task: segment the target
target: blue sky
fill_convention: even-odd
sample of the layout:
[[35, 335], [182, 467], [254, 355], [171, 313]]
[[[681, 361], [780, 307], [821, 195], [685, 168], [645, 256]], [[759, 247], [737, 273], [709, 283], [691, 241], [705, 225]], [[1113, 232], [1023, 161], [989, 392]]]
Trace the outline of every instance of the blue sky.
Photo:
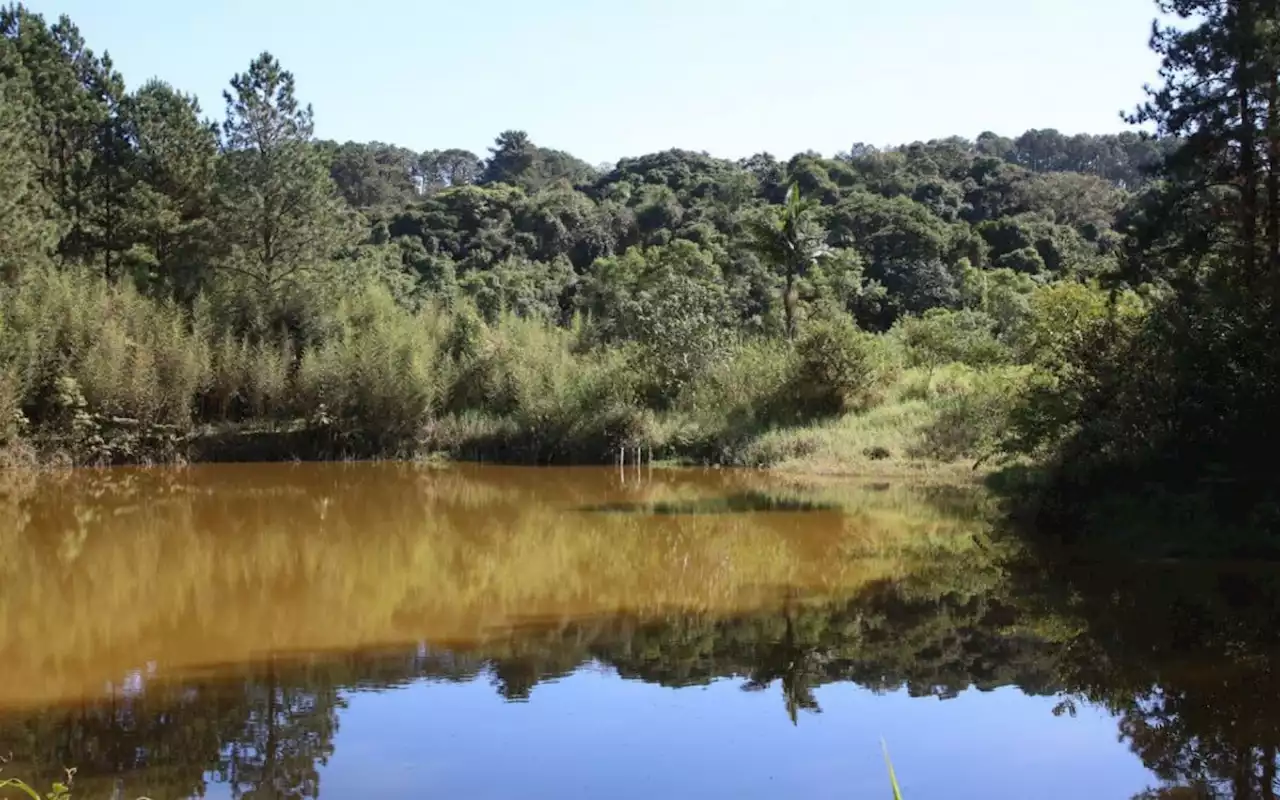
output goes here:
[[26, 0], [29, 7], [48, 16], [69, 13], [95, 51], [108, 50], [131, 87], [157, 76], [199, 97], [207, 114], [222, 118], [222, 88], [259, 52], [270, 49], [297, 78], [299, 98], [315, 107], [319, 137], [387, 141], [418, 150], [461, 146], [482, 153], [499, 131], [520, 127], [539, 145], [561, 148], [594, 163], [677, 146], [735, 158], [766, 150], [782, 157], [810, 148], [831, 155], [857, 141], [883, 145], [957, 134], [973, 137], [985, 129], [1013, 135], [1031, 127], [1055, 127], [1067, 133], [1123, 130], [1118, 113], [1142, 100], [1142, 84], [1155, 79], [1157, 60], [1145, 47], [1155, 3], [1147, 0], [516, 0], [55, 0]]

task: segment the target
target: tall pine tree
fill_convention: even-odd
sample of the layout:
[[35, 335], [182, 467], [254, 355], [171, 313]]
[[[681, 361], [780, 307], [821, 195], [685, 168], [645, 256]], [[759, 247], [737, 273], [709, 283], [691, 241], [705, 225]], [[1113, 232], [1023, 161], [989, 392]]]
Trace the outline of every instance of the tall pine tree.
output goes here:
[[[46, 259], [56, 243], [56, 229], [50, 216], [50, 201], [39, 183], [29, 145], [31, 138], [31, 96], [18, 80], [0, 79], [0, 184], [6, 188], [0, 195], [0, 278], [10, 282], [16, 279], [25, 268]], [[5, 40], [0, 39], [0, 61], [12, 56]]]
[[14, 55], [1, 68], [0, 78], [19, 79], [25, 74], [32, 101], [30, 122], [32, 163], [39, 186], [51, 198], [61, 233], [58, 252], [64, 262], [93, 262], [97, 257], [102, 238], [94, 211], [99, 199], [94, 196], [103, 184], [98, 157], [104, 125], [110, 119], [110, 100], [120, 86], [109, 65], [89, 50], [75, 25], [65, 16], [52, 26], [19, 4], [0, 8], [0, 35], [7, 39]]
[[156, 294], [169, 295], [189, 303], [210, 278], [209, 265], [215, 253], [216, 238], [211, 216], [218, 141], [216, 126], [201, 120], [198, 101], [157, 80], [149, 81], [127, 99], [125, 113], [127, 138], [134, 148], [132, 163], [134, 197], [138, 212], [137, 242], [128, 255], [128, 266], [140, 284]]
[[221, 262], [222, 268], [244, 277], [263, 291], [273, 291], [307, 274], [323, 270], [345, 245], [352, 243], [352, 228], [324, 161], [313, 144], [312, 108], [300, 106], [295, 96], [295, 79], [267, 52], [251, 62], [248, 71], [231, 79], [231, 90], [224, 93], [228, 115], [223, 127], [223, 151], [218, 178], [217, 207], [218, 231], [230, 249]]
[[[1165, 162], [1163, 192], [1150, 235], [1138, 241], [1144, 257], [1165, 255], [1201, 274], [1206, 264], [1214, 264], [1215, 277], [1257, 288], [1269, 272], [1272, 282], [1280, 282], [1280, 96], [1276, 84], [1280, 66], [1280, 8], [1275, 0], [1159, 0], [1159, 10], [1182, 21], [1178, 24], [1154, 26], [1151, 46], [1162, 57], [1161, 86], [1148, 90], [1148, 100], [1130, 118], [1137, 123], [1155, 123], [1160, 133], [1183, 142]], [[1212, 254], [1218, 257], [1208, 263], [1203, 257]]]

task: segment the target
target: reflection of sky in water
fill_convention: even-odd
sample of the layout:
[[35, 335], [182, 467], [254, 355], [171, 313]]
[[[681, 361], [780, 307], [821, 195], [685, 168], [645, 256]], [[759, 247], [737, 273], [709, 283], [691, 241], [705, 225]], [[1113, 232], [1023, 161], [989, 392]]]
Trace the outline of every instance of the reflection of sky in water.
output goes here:
[[[885, 798], [890, 794], [879, 742], [886, 739], [908, 800], [1129, 798], [1156, 781], [1118, 739], [1115, 719], [1084, 706], [1076, 718], [1052, 716], [1054, 697], [1027, 697], [1012, 687], [986, 693], [969, 691], [952, 700], [908, 697], [905, 691], [878, 695], [848, 683], [826, 685], [815, 692], [824, 713], [801, 715], [798, 727], [789, 724], [778, 685], [758, 694], [741, 691], [742, 680], [720, 680], [708, 686], [675, 690], [588, 670], [556, 682], [537, 685], [528, 703], [504, 703], [485, 677], [463, 684], [421, 683], [387, 693], [351, 693], [335, 742], [336, 752], [321, 776], [321, 798], [438, 797], [761, 798]], [[228, 797], [226, 786], [210, 785], [209, 798]]]
[[148, 679], [155, 677], [157, 672], [157, 662], [151, 661], [146, 663], [143, 669], [132, 670], [126, 673], [119, 682], [114, 683], [108, 682], [104, 687], [104, 693], [128, 698], [141, 696], [145, 691]]

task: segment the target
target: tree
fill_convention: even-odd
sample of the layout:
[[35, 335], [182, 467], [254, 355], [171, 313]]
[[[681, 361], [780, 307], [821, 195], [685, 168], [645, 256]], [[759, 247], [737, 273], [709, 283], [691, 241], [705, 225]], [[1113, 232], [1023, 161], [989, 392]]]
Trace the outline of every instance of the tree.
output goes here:
[[422, 177], [424, 192], [468, 185], [476, 182], [484, 170], [484, 165], [480, 158], [470, 151], [459, 149], [448, 149], [441, 151], [432, 151], [422, 154], [419, 159], [419, 171]]
[[479, 182], [483, 184], [502, 183], [521, 185], [523, 180], [530, 176], [537, 157], [537, 149], [524, 131], [510, 130], [502, 133], [496, 138], [494, 147], [490, 148], [490, 157], [487, 162], [482, 176]]
[[[1260, 260], [1259, 221], [1260, 139], [1272, 143], [1267, 152], [1280, 155], [1280, 117], [1267, 110], [1267, 130], [1259, 130], [1258, 110], [1277, 105], [1267, 97], [1280, 63], [1269, 40], [1275, 37], [1276, 8], [1265, 0], [1158, 0], [1162, 12], [1199, 23], [1191, 26], [1155, 25], [1150, 46], [1162, 59], [1163, 86], [1148, 90], [1148, 100], [1130, 116], [1131, 122], [1157, 124], [1159, 133], [1182, 141], [1165, 165], [1165, 174], [1170, 180], [1169, 213], [1179, 205], [1192, 204], [1201, 210], [1206, 200], [1234, 221], [1226, 241], [1217, 236], [1201, 239], [1185, 235], [1178, 237], [1182, 244], [1213, 241], [1227, 246], [1244, 280], [1257, 282], [1260, 263], [1280, 272], [1280, 182], [1275, 184], [1276, 196], [1269, 200], [1265, 215], [1276, 242]], [[1280, 178], [1280, 157], [1267, 164], [1269, 189]], [[1228, 185], [1232, 190], [1225, 194], [1213, 190]], [[1200, 224], [1210, 222], [1206, 214]]]
[[414, 182], [419, 176], [419, 156], [407, 150], [376, 142], [366, 144], [349, 142], [333, 148], [330, 158], [330, 175], [339, 191], [351, 206], [360, 209], [369, 209], [401, 206], [412, 199], [416, 191]]
[[780, 208], [770, 207], [749, 222], [749, 231], [755, 250], [781, 275], [783, 282], [782, 296], [787, 338], [794, 340], [796, 333], [796, 284], [822, 256], [828, 252], [825, 233], [815, 219], [816, 204], [801, 197], [799, 186], [793, 183], [788, 192], [786, 203]]
[[121, 85], [107, 62], [99, 59], [89, 50], [75, 25], [65, 16], [52, 26], [20, 5], [0, 8], [0, 36], [5, 37], [7, 54], [0, 63], [3, 77], [28, 87], [33, 101], [30, 107], [31, 159], [40, 188], [54, 202], [55, 220], [61, 234], [57, 250], [63, 261], [92, 262], [101, 243], [100, 232], [93, 228], [103, 220], [91, 219], [101, 198], [94, 196], [95, 188], [102, 189], [103, 163], [96, 155]]
[[934, 308], [919, 316], [902, 318], [894, 328], [906, 350], [908, 363], [912, 366], [926, 367], [931, 375], [936, 368], [951, 363], [961, 363], [976, 367], [983, 367], [1006, 362], [1012, 354], [995, 337], [996, 320], [983, 312], [967, 310], [956, 311]]
[[[7, 189], [0, 195], [0, 279], [12, 282], [31, 260], [47, 257], [56, 243], [56, 228], [50, 216], [50, 201], [39, 182], [33, 157], [28, 150], [31, 133], [29, 119], [31, 98], [16, 81], [0, 79], [0, 180]], [[4, 50], [7, 41], [0, 39], [0, 53]]]
[[132, 166], [139, 217], [136, 246], [127, 254], [128, 265], [140, 284], [158, 294], [165, 294], [190, 302], [208, 281], [208, 265], [215, 252], [215, 236], [211, 217], [217, 152], [217, 132], [212, 123], [200, 120], [200, 107], [196, 98], [182, 93], [155, 79], [145, 84], [127, 99], [125, 115], [127, 121], [126, 136], [135, 149]]
[[681, 240], [662, 247], [633, 248], [620, 256], [597, 259], [585, 280], [578, 306], [589, 315], [592, 337], [601, 344], [635, 343], [639, 348], [638, 368], [650, 383], [650, 400], [661, 407], [670, 404], [725, 352], [731, 336], [730, 313], [722, 276], [709, 253], [690, 242]]
[[311, 108], [298, 106], [293, 75], [282, 69], [275, 58], [264, 52], [250, 64], [248, 71], [232, 78], [230, 91], [224, 93], [227, 109], [217, 190], [219, 226], [230, 251], [222, 261], [222, 268], [249, 279], [260, 291], [269, 292], [323, 266], [353, 239], [332, 180], [312, 143], [313, 115]]

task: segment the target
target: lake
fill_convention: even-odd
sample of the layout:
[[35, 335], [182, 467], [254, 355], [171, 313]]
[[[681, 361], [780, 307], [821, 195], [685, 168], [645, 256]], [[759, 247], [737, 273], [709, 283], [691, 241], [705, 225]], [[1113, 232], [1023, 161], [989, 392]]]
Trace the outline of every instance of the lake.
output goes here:
[[885, 742], [906, 798], [1274, 798], [1280, 681], [1274, 669], [1280, 582], [1260, 567], [1048, 563], [1011, 539], [991, 499], [975, 488], [796, 479], [753, 472], [384, 464], [223, 465], [6, 475], [0, 483], [0, 754], [13, 754], [3, 774], [46, 785], [73, 766], [75, 798], [725, 797], [890, 798]]

